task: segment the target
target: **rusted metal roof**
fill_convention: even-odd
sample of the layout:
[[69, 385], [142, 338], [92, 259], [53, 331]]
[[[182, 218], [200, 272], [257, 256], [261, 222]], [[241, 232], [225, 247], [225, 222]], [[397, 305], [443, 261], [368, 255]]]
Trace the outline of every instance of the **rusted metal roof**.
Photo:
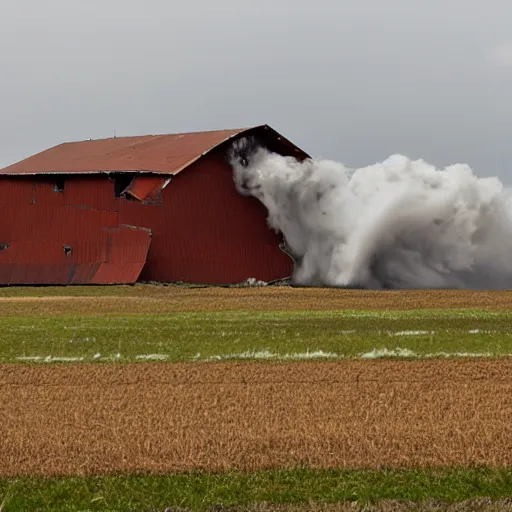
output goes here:
[[123, 172], [139, 172], [175, 175], [221, 144], [234, 137], [256, 131], [265, 132], [265, 136], [273, 139], [273, 143], [282, 145], [287, 152], [302, 158], [309, 156], [266, 125], [250, 128], [165, 135], [154, 135], [131, 137], [124, 137], [65, 143], [54, 147], [0, 170], [0, 175], [53, 174], [57, 173], [72, 174]]

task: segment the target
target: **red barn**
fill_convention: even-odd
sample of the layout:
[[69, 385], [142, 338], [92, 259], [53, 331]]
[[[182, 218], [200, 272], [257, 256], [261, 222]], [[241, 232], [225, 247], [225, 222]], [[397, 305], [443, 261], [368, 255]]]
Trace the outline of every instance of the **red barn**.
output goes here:
[[308, 155], [265, 124], [256, 128], [167, 135], [111, 138], [62, 144], [0, 170], [0, 285], [65, 284], [100, 284], [133, 283], [138, 280], [167, 282], [180, 281], [195, 283], [224, 284], [240, 282], [252, 277], [266, 281], [283, 278], [291, 275], [292, 261], [280, 248], [281, 238], [266, 226], [266, 210], [257, 200], [239, 195], [234, 186], [231, 169], [225, 158], [226, 148], [238, 137], [254, 135], [275, 152], [303, 159]]

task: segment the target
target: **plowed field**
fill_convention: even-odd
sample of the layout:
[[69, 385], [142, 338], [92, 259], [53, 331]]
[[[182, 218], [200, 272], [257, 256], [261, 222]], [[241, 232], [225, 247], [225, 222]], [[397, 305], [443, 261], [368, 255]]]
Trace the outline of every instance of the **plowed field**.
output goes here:
[[389, 361], [283, 364], [234, 363], [37, 366], [0, 365], [0, 476], [31, 475], [74, 475], [122, 472], [162, 472], [204, 469], [219, 471], [231, 469], [250, 470], [307, 465], [314, 468], [409, 467], [484, 465], [503, 466], [512, 463], [512, 359], [473, 361]]

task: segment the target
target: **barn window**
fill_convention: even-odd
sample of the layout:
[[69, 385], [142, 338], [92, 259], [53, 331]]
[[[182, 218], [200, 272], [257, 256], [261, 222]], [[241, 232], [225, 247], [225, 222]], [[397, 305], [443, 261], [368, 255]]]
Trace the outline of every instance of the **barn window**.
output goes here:
[[0, 251], [4, 251], [8, 249], [10, 247], [10, 243], [0, 243]]
[[63, 177], [57, 177], [55, 181], [54, 192], [64, 192], [65, 180]]
[[72, 250], [71, 246], [69, 245], [65, 245], [63, 246], [64, 254], [67, 256], [71, 254]]
[[117, 198], [121, 197], [123, 193], [133, 180], [133, 175], [127, 174], [120, 174], [113, 177], [114, 181], [115, 197]]

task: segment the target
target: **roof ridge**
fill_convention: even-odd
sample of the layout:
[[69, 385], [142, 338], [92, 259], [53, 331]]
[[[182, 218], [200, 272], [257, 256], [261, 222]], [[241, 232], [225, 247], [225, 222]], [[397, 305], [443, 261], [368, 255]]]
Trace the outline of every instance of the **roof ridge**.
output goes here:
[[256, 126], [233, 128], [206, 130], [201, 130], [184, 132], [162, 133], [117, 136], [100, 138], [93, 138], [78, 140], [64, 142], [52, 147], [57, 147], [66, 144], [72, 144], [99, 141], [131, 139], [144, 138], [159, 138], [172, 136], [189, 135], [195, 135], [215, 133], [226, 132], [236, 132], [240, 133], [249, 130], [262, 127], [268, 125], [256, 125]]

